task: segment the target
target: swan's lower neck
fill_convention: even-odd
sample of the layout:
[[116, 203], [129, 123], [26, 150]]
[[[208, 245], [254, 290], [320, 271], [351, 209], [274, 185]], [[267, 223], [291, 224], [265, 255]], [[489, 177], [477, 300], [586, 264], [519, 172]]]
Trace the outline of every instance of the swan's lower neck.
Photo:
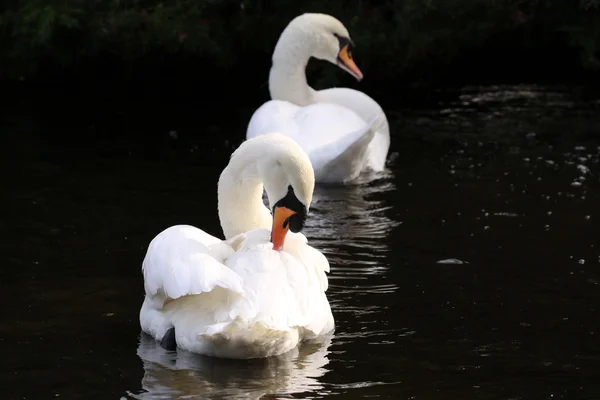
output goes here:
[[303, 62], [291, 63], [283, 61], [274, 60], [270, 71], [269, 82], [269, 87], [271, 99], [276, 100], [284, 100], [300, 106], [305, 106], [316, 102], [316, 91], [308, 85], [305, 71], [308, 60]]
[[262, 199], [263, 193], [263, 184], [261, 179], [257, 175], [255, 171], [256, 167], [252, 165], [243, 165], [236, 168], [229, 166], [223, 171], [219, 180], [218, 197], [218, 209], [219, 217], [225, 238], [228, 239], [236, 235], [258, 228], [271, 228], [272, 220], [271, 214], [264, 204]]

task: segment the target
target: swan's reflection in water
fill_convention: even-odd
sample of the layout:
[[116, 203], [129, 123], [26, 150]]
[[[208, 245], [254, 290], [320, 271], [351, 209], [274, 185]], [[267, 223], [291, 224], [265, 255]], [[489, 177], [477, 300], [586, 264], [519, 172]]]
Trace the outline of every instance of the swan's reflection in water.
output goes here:
[[[332, 350], [342, 350], [347, 352], [344, 357], [352, 357], [348, 350], [366, 343], [391, 344], [412, 330], [405, 327], [391, 327], [389, 319], [391, 315], [385, 303], [389, 303], [389, 298], [396, 296], [399, 287], [397, 282], [390, 276], [389, 253], [391, 252], [389, 236], [392, 230], [401, 224], [392, 217], [396, 214], [392, 208], [390, 192], [397, 190], [391, 173], [384, 173], [366, 183], [342, 186], [318, 185], [315, 190], [311, 214], [307, 221], [305, 232], [310, 244], [325, 254], [330, 263], [328, 298], [336, 321], [336, 328]], [[345, 359], [345, 363], [356, 360]]]
[[387, 238], [391, 230], [400, 224], [388, 217], [386, 211], [392, 208], [386, 194], [397, 189], [392, 181], [393, 175], [389, 174], [378, 174], [378, 179], [362, 185], [318, 185], [315, 190], [311, 213], [304, 232], [312, 246], [323, 252], [330, 261], [332, 272], [330, 278], [335, 280], [338, 275], [368, 275], [379, 274], [386, 269], [385, 258], [389, 250]]
[[329, 371], [324, 367], [329, 363], [328, 350], [332, 338], [328, 336], [317, 341], [307, 342], [283, 355], [266, 359], [248, 360], [230, 360], [207, 357], [184, 351], [170, 352], [165, 350], [151, 337], [141, 333], [137, 354], [143, 362], [144, 374], [142, 381], [142, 392], [129, 395], [136, 399], [194, 399], [199, 398], [222, 399], [275, 399], [288, 396], [293, 393], [311, 392], [322, 388], [319, 378]]

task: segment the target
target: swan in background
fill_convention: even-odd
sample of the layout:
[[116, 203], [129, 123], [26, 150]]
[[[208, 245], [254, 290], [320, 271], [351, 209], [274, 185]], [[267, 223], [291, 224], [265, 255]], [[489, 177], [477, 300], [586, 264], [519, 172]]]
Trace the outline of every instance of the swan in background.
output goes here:
[[339, 20], [326, 14], [305, 13], [293, 19], [283, 31], [274, 50], [269, 79], [270, 100], [255, 111], [248, 125], [246, 135], [248, 139], [270, 132], [280, 132], [294, 139], [308, 154], [314, 169], [317, 182], [343, 183], [353, 181], [364, 171], [380, 172], [384, 170], [390, 143], [389, 125], [381, 106], [365, 93], [348, 88], [334, 88], [318, 91], [311, 88], [307, 82], [305, 70], [310, 57], [328, 61], [339, 66], [360, 81], [364, 76], [353, 60], [351, 51], [353, 43], [347, 30]]
[[[334, 330], [334, 322], [327, 296], [329, 263], [323, 254], [308, 245], [306, 237], [301, 234], [312, 199], [315, 182], [313, 169], [307, 155], [295, 141], [281, 134], [273, 133], [244, 141], [232, 155], [218, 182], [218, 212], [225, 239], [221, 240], [193, 226], [179, 225], [168, 228], [156, 236], [150, 243], [142, 266], [146, 296], [140, 311], [140, 323], [143, 331], [169, 349], [179, 348], [200, 354], [228, 358], [261, 358], [282, 354], [296, 347], [300, 341], [316, 338]], [[262, 201], [263, 187], [266, 192], [272, 214]]]

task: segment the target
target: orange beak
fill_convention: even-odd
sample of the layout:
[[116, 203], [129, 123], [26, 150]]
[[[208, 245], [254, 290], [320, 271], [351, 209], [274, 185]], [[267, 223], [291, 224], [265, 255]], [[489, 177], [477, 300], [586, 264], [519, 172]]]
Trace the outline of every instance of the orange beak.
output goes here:
[[359, 82], [364, 78], [362, 73], [355, 63], [352, 57], [351, 53], [349, 49], [349, 45], [345, 45], [338, 54], [338, 65], [343, 69], [355, 77]]
[[283, 247], [286, 235], [289, 229], [289, 217], [297, 213], [285, 207], [275, 207], [274, 211], [273, 220], [271, 240], [273, 244], [273, 250], [280, 251]]

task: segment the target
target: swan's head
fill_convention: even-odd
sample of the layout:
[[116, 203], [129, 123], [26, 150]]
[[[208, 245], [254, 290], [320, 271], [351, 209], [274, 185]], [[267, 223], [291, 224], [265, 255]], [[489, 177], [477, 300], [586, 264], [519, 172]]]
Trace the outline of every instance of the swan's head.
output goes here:
[[283, 32], [277, 45], [275, 51], [277, 55], [278, 47], [300, 48], [308, 51], [308, 55], [318, 59], [325, 60], [337, 65], [342, 69], [349, 73], [359, 81], [363, 79], [363, 74], [354, 62], [352, 55], [353, 42], [346, 27], [337, 19], [327, 14], [310, 13], [306, 13], [297, 17], [291, 21]]
[[293, 140], [281, 134], [274, 133], [257, 137], [268, 136], [269, 146], [264, 147], [264, 154], [258, 162], [258, 171], [263, 181], [273, 218], [271, 237], [274, 250], [282, 250], [286, 235], [289, 230], [296, 233], [303, 229], [312, 199], [315, 182], [314, 172], [310, 160], [304, 150]]

